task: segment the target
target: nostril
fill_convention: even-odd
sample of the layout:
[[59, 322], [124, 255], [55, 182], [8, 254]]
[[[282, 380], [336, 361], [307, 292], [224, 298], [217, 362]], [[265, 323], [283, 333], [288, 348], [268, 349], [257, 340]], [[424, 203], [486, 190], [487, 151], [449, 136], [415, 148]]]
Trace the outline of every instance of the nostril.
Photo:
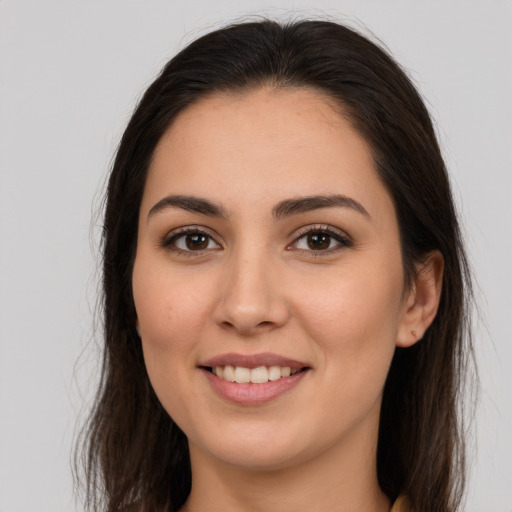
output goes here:
[[272, 322], [268, 321], [263, 321], [258, 324], [257, 323], [257, 327], [263, 327], [267, 326], [272, 325]]

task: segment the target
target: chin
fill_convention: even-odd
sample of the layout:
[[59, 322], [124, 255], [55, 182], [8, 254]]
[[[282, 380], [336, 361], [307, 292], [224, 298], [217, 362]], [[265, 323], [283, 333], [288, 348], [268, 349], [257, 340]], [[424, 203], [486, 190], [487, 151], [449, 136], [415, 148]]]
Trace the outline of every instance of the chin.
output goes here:
[[245, 447], [238, 450], [232, 450], [225, 452], [218, 453], [218, 458], [226, 464], [248, 471], [267, 472], [271, 472], [283, 470], [293, 466], [300, 462], [301, 457], [296, 453], [283, 452], [282, 454], [274, 449], [261, 450], [261, 448], [256, 446], [251, 449]]
[[[212, 457], [228, 465], [251, 471], [277, 471], [297, 464], [305, 457], [300, 442], [293, 442], [294, 436], [280, 436], [275, 432], [247, 432], [242, 436], [227, 435], [221, 439], [210, 439], [205, 443], [194, 446], [197, 450], [208, 453]], [[190, 442], [192, 452], [194, 443]]]

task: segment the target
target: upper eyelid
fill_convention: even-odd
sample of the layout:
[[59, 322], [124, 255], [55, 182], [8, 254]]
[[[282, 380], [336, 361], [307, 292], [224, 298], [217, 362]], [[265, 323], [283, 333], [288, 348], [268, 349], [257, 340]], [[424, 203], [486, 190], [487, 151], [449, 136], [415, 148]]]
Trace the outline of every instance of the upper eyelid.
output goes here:
[[339, 228], [326, 224], [315, 224], [311, 225], [306, 225], [292, 233], [293, 241], [297, 240], [302, 237], [312, 232], [325, 232], [329, 234], [337, 235], [341, 238], [348, 240], [351, 240], [351, 236], [345, 231]]
[[[295, 233], [293, 240], [286, 246], [287, 250], [293, 249], [303, 252], [303, 253], [317, 257], [326, 256], [334, 254], [345, 248], [353, 247], [354, 243], [352, 237], [345, 231], [330, 225], [316, 225], [305, 226], [299, 233]], [[324, 233], [333, 238], [339, 243], [336, 247], [319, 250], [293, 248], [293, 245], [298, 244], [299, 241], [311, 233]]]
[[199, 233], [207, 235], [216, 240], [216, 234], [212, 233], [212, 230], [204, 226], [196, 225], [190, 225], [188, 226], [184, 226], [173, 229], [168, 232], [164, 237], [169, 239], [176, 236], [185, 235], [191, 233]]
[[[347, 242], [352, 243], [352, 239], [346, 231], [328, 224], [310, 224], [297, 229], [289, 236], [294, 238], [287, 245], [287, 247], [312, 232], [324, 232], [331, 235], [335, 235]], [[210, 237], [218, 246], [223, 246], [223, 242], [219, 242], [219, 238], [222, 239], [216, 232], [212, 233], [212, 230], [202, 225], [191, 225], [176, 228], [167, 233], [162, 240], [162, 245], [169, 245], [171, 241], [191, 233], [200, 233]]]
[[188, 234], [199, 233], [205, 235], [209, 237], [218, 245], [222, 247], [222, 244], [218, 240], [219, 237], [214, 234], [212, 234], [211, 230], [203, 226], [195, 225], [185, 226], [173, 229], [163, 236], [162, 240], [161, 245], [166, 246], [170, 245], [172, 241], [177, 239]]

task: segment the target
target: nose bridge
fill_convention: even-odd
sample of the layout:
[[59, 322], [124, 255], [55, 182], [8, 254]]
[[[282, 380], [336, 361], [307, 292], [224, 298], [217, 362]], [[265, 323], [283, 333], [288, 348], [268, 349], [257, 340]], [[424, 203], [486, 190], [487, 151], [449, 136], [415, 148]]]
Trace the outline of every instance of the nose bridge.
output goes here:
[[230, 327], [245, 335], [253, 334], [262, 330], [279, 326], [286, 322], [288, 315], [287, 307], [279, 281], [279, 271], [275, 257], [270, 250], [252, 243], [240, 243], [230, 256], [225, 268], [222, 291], [216, 311], [216, 322], [223, 327]]

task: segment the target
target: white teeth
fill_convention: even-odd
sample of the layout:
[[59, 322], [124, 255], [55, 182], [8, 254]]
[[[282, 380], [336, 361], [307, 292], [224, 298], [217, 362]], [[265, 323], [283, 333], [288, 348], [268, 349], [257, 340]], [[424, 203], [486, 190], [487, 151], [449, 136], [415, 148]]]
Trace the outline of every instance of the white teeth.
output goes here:
[[230, 365], [226, 365], [223, 370], [223, 374], [222, 378], [230, 382], [234, 382], [235, 380], [235, 369], [234, 367]]
[[235, 382], [240, 383], [249, 383], [251, 379], [251, 370], [247, 368], [241, 367], [236, 367], [235, 370]]
[[235, 367], [231, 365], [226, 365], [225, 367], [217, 366], [212, 369], [212, 373], [218, 377], [229, 382], [246, 383], [251, 383], [256, 384], [265, 383], [269, 381], [274, 381], [297, 374], [300, 371], [297, 369], [291, 370], [291, 367], [282, 367], [275, 365], [268, 367], [263, 366], [251, 369], [243, 367]]
[[250, 381], [253, 383], [263, 383], [268, 382], [268, 372], [267, 367], [263, 366], [261, 367], [255, 368], [251, 370], [250, 375]]
[[268, 371], [268, 377], [270, 381], [274, 381], [280, 379], [281, 377], [281, 368], [278, 366], [271, 366]]

